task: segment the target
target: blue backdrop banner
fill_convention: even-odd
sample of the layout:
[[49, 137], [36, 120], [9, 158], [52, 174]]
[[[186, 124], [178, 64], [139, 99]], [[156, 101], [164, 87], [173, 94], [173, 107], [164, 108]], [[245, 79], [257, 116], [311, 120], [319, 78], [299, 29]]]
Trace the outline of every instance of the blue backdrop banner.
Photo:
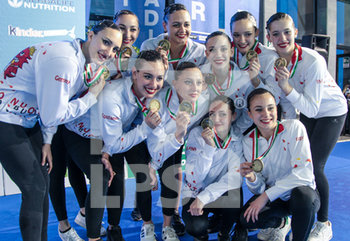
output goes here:
[[0, 51], [1, 52], [0, 65], [2, 71], [12, 58], [23, 49], [34, 43], [67, 39], [71, 40], [75, 38], [81, 38], [85, 39], [85, 0], [4, 0], [1, 2], [0, 15], [0, 36], [1, 40]]
[[212, 32], [219, 30], [219, 0], [177, 0], [174, 2], [184, 4], [189, 11], [191, 16], [192, 32], [192, 39], [197, 42], [204, 43], [207, 35], [208, 35]]

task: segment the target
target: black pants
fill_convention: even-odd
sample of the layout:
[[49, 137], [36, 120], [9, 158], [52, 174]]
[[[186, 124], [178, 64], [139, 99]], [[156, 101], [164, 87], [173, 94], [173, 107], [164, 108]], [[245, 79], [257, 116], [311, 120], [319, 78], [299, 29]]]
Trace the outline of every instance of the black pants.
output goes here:
[[207, 230], [209, 222], [208, 220], [208, 216], [210, 212], [216, 215], [222, 215], [223, 220], [220, 232], [223, 234], [228, 234], [230, 231], [234, 223], [239, 221], [241, 208], [242, 198], [241, 193], [241, 189], [237, 189], [227, 192], [215, 201], [205, 206], [203, 210], [203, 215], [199, 216], [192, 216], [190, 212], [188, 212], [190, 206], [195, 199], [193, 198], [186, 198], [182, 200], [183, 205], [182, 214], [183, 221], [185, 222], [186, 231], [192, 236], [198, 239], [208, 236]]
[[178, 182], [183, 180], [179, 180], [178, 173], [181, 166], [181, 160], [183, 145], [179, 150], [166, 160], [163, 165], [158, 171], [161, 187], [161, 195], [162, 211], [164, 215], [169, 216], [173, 216], [176, 207], [179, 194], [178, 188], [179, 184]]
[[282, 218], [289, 215], [292, 215], [292, 222], [293, 240], [304, 241], [302, 240], [307, 240], [313, 224], [314, 222], [315, 214], [319, 208], [319, 197], [317, 192], [311, 188], [306, 186], [301, 186], [293, 189], [291, 193], [291, 197], [287, 202], [280, 199], [277, 199], [272, 202], [268, 202], [264, 208], [259, 212], [258, 219], [254, 224], [250, 218], [249, 223], [244, 217], [244, 213], [252, 201], [253, 201], [260, 196], [258, 195], [253, 196], [244, 206], [241, 213], [240, 223], [247, 228], [260, 228], [264, 229], [269, 228], [276, 228], [280, 226], [282, 221]]
[[[119, 225], [121, 215], [123, 207], [125, 187], [124, 182], [125, 178], [124, 167], [124, 156], [136, 179], [136, 197], [137, 205], [140, 211], [143, 221], [151, 221], [152, 200], [151, 197], [151, 190], [149, 172], [148, 164], [151, 159], [145, 142], [142, 142], [135, 146], [128, 151], [127, 152], [113, 155], [110, 159], [113, 169], [116, 173], [108, 190], [107, 205], [108, 219], [108, 223], [112, 225]], [[120, 199], [116, 202], [114, 197], [120, 197]]]
[[48, 196], [49, 182], [49, 178], [46, 166], [41, 166], [42, 146], [42, 135], [39, 124], [32, 128], [23, 128], [22, 126], [0, 122], [0, 160], [3, 167], [10, 177], [16, 184], [22, 192], [22, 200], [19, 219], [22, 237], [24, 241], [47, 241], [47, 230], [49, 203]]
[[63, 125], [61, 125], [54, 136], [51, 147], [53, 158], [53, 167], [50, 174], [50, 189], [49, 191], [52, 205], [55, 211], [58, 221], [66, 220], [67, 218], [66, 200], [65, 189], [65, 175], [68, 166], [68, 175], [70, 183], [75, 193], [80, 208], [85, 207], [85, 202], [87, 195], [87, 189], [84, 174], [79, 168], [71, 159], [68, 153], [64, 144], [62, 135]]
[[334, 148], [342, 130], [346, 116], [345, 114], [341, 116], [331, 117], [326, 117], [317, 119], [309, 118], [303, 115], [300, 116], [300, 120], [305, 126], [309, 137], [312, 156], [312, 161], [314, 169], [314, 173], [317, 187], [320, 197], [321, 205], [317, 215], [317, 219], [322, 222], [328, 221], [329, 197], [329, 186], [327, 178], [324, 172], [324, 169], [329, 156]]
[[90, 190], [86, 199], [85, 204], [87, 234], [88, 238], [96, 238], [100, 237], [100, 228], [103, 216], [104, 209], [106, 202], [106, 196], [108, 188], [108, 182], [110, 175], [108, 171], [104, 167], [101, 161], [101, 155], [92, 154], [91, 145], [91, 140], [80, 136], [70, 131], [63, 127], [63, 131], [62, 134], [64, 143], [68, 153], [76, 164], [87, 176], [90, 180]]

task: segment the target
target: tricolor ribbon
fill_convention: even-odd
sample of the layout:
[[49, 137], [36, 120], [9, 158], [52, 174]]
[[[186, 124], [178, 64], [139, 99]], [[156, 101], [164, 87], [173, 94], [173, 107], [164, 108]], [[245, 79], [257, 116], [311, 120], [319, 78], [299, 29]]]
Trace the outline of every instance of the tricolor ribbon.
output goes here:
[[266, 151], [261, 155], [258, 158], [258, 130], [256, 127], [254, 131], [253, 145], [252, 160], [257, 159], [263, 160], [262, 159], [268, 154], [272, 147], [276, 139], [277, 133], [278, 135], [279, 127], [280, 123], [278, 121], [277, 124], [275, 132], [271, 139], [270, 144]]
[[[237, 48], [238, 47], [234, 47], [234, 51], [233, 60], [238, 66], [240, 66], [239, 59], [239, 52]], [[252, 48], [250, 49], [253, 50], [259, 54], [261, 51], [258, 46], [259, 44], [258, 40], [255, 40], [255, 42]], [[248, 70], [249, 66], [249, 62], [247, 60], [245, 64], [243, 67], [240, 67], [241, 70]]]
[[232, 139], [231, 135], [230, 137], [230, 131], [224, 141], [221, 141], [221, 140], [217, 134], [215, 130], [214, 131], [214, 138], [213, 136], [214, 142], [217, 148], [223, 149], [227, 149], [227, 148], [230, 143]]
[[138, 97], [137, 97], [135, 92], [133, 88], [132, 87], [132, 91], [135, 97], [135, 102], [136, 100], [137, 105], [145, 117], [146, 117], [149, 111], [148, 109]]
[[234, 76], [234, 72], [231, 65], [230, 66], [228, 77], [227, 85], [225, 89], [221, 87], [221, 86], [218, 82], [216, 78], [214, 84], [210, 85], [210, 88], [218, 95], [225, 95], [225, 91], [229, 89], [231, 86], [233, 82]]
[[[165, 102], [170, 116], [173, 120], [176, 120], [176, 116], [175, 112], [173, 112], [170, 108], [170, 103], [173, 93], [172, 89], [170, 88], [168, 88], [165, 98]], [[197, 114], [198, 106], [198, 101], [194, 102], [196, 103], [192, 103], [192, 112], [191, 114], [192, 116]]]

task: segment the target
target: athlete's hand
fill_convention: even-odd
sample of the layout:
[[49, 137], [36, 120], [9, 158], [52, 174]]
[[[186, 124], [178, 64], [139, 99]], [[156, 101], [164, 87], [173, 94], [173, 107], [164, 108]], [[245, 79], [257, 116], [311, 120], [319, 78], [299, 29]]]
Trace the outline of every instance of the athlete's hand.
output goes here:
[[53, 167], [53, 165], [52, 158], [53, 160], [51, 149], [51, 144], [43, 144], [42, 149], [42, 160], [41, 165], [43, 166], [47, 165], [48, 170], [47, 168], [48, 173], [50, 173]]

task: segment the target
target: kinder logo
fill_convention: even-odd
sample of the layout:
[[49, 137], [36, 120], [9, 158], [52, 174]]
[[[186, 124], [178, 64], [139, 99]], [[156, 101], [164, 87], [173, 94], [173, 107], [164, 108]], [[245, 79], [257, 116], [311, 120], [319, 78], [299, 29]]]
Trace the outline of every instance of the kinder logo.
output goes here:
[[8, 0], [8, 4], [12, 7], [14, 8], [18, 8], [22, 6], [23, 4], [23, 0]]

